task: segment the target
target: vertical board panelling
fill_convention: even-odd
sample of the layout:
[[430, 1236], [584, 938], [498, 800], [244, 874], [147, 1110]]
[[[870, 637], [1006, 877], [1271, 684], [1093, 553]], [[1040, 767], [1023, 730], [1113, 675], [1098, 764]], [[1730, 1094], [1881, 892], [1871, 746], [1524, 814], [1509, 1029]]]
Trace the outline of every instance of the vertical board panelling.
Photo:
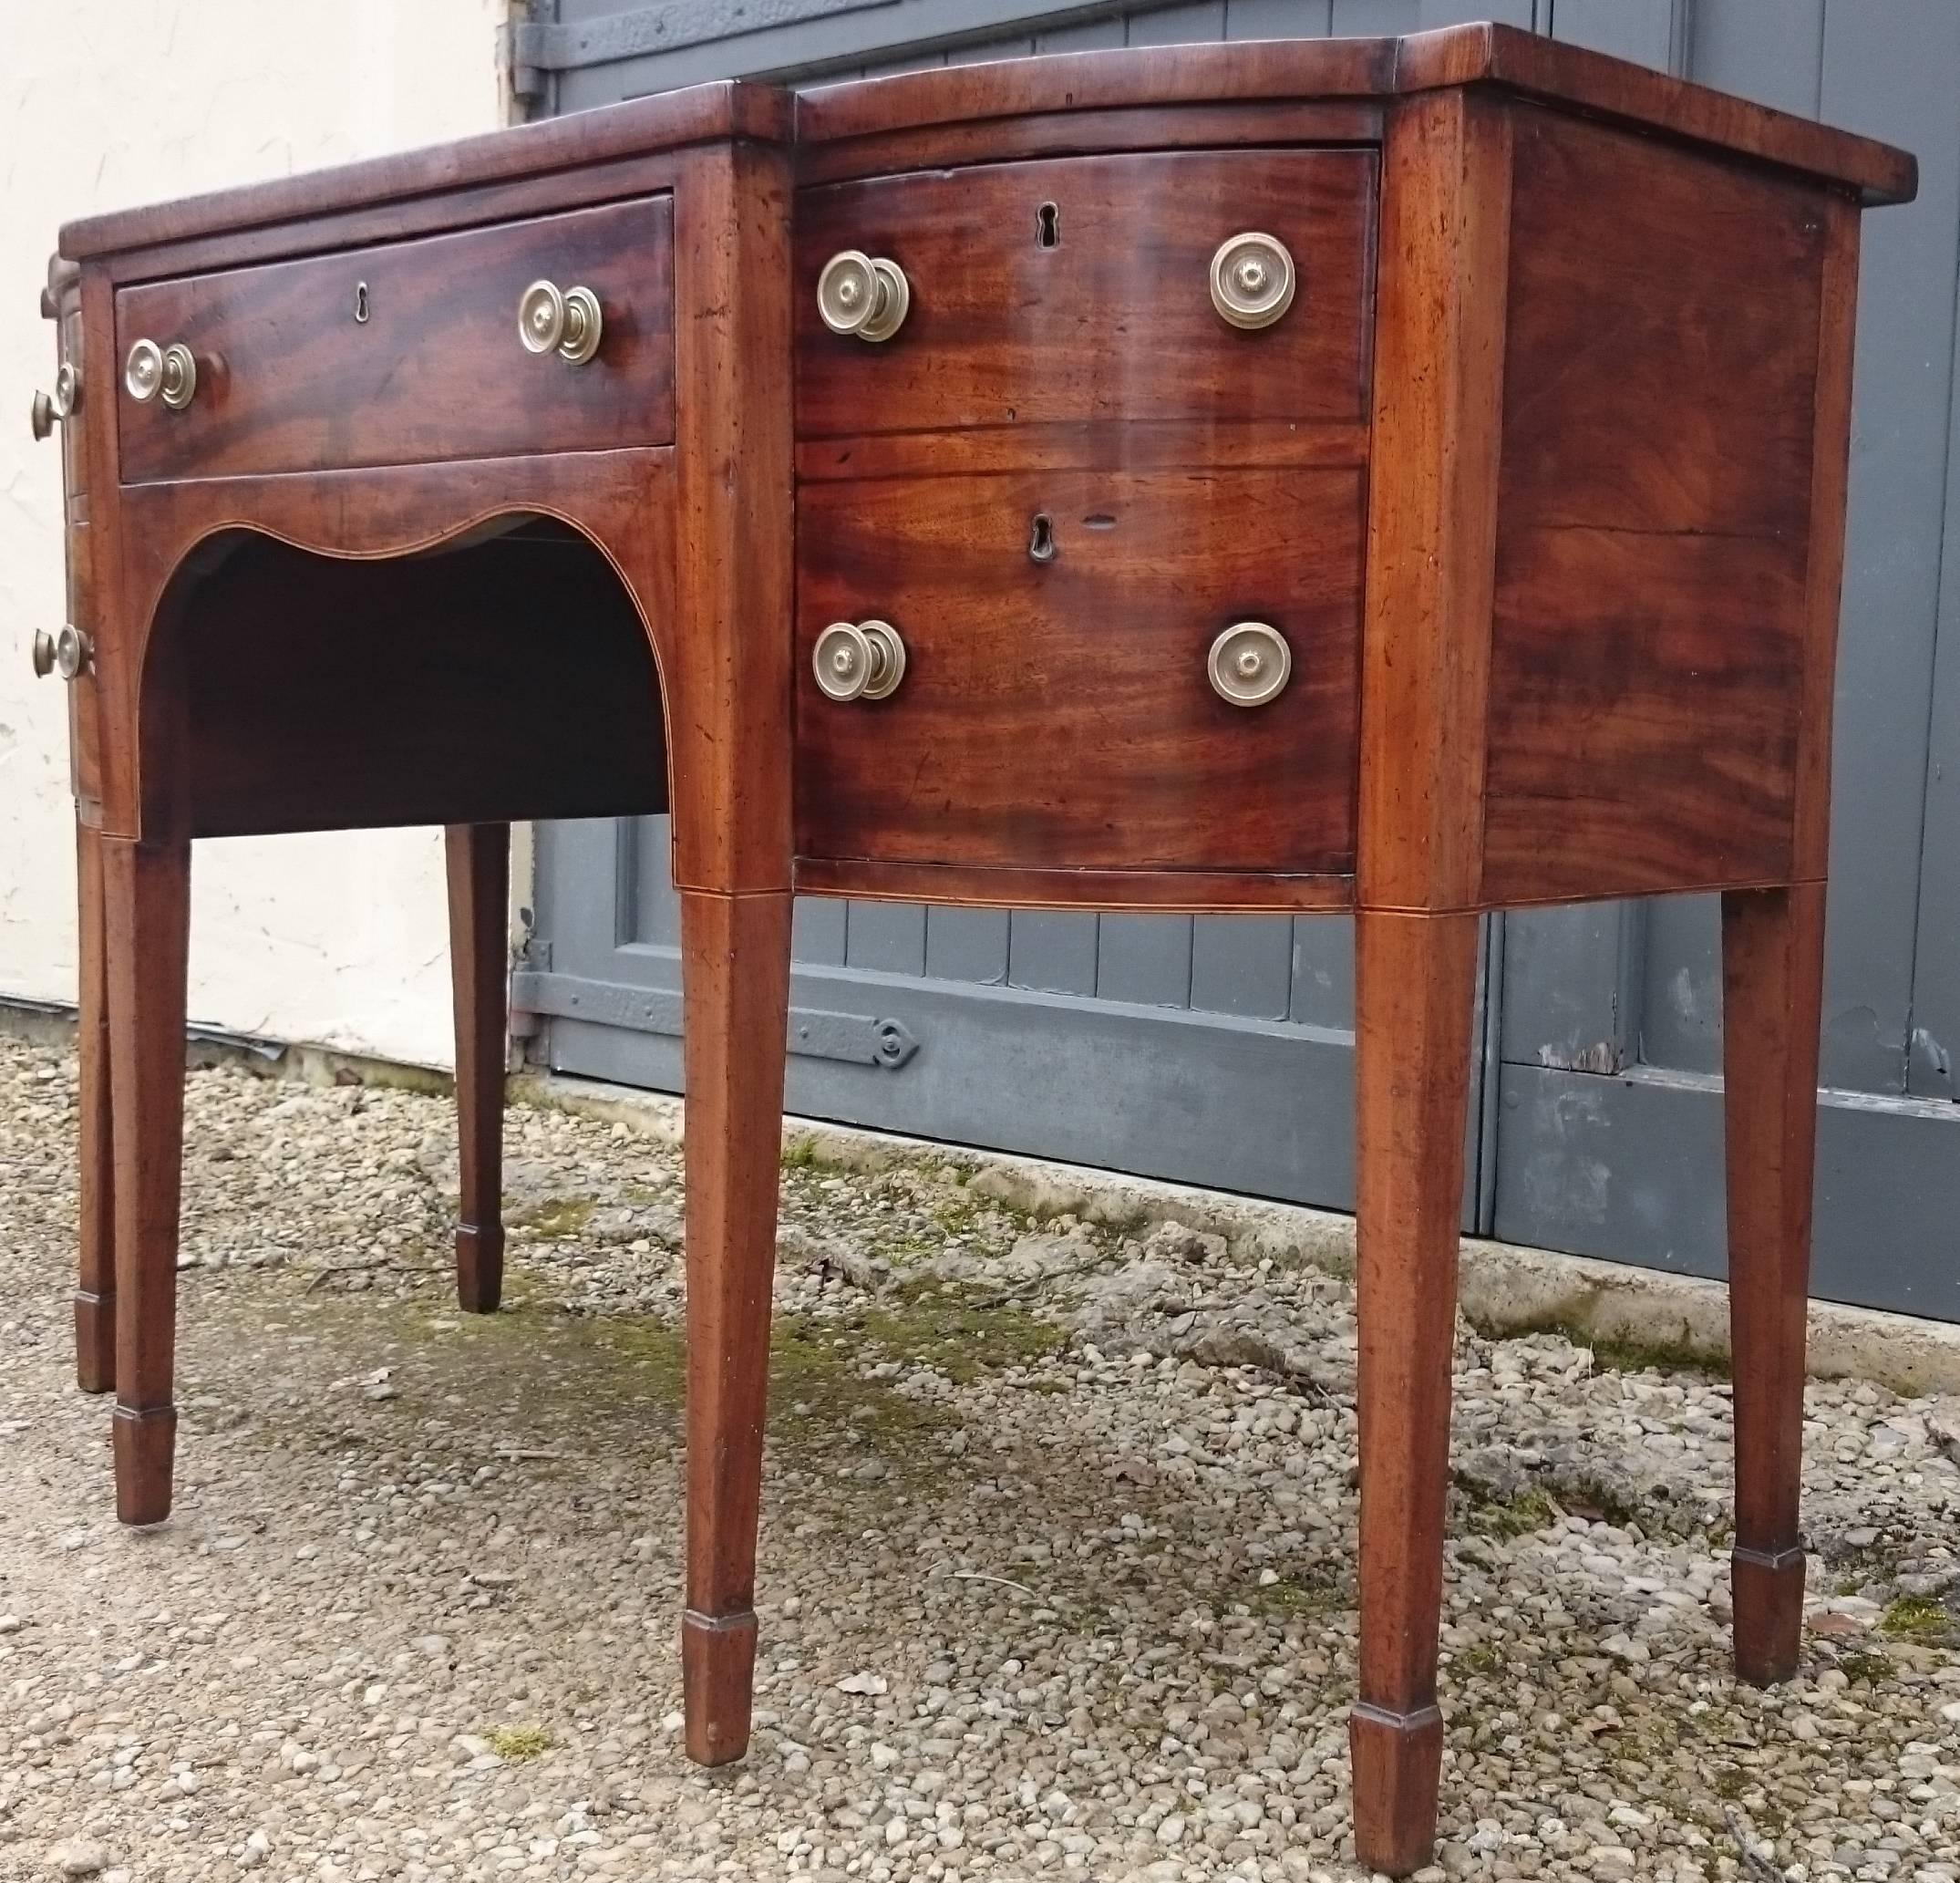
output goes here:
[[1126, 44], [1126, 26], [1121, 15], [1080, 21], [1036, 35], [1034, 44], [1036, 53], [1060, 53], [1119, 47]]
[[1528, 30], [1550, 27], [1543, 16], [1550, 13], [1552, 0], [1418, 0], [1417, 20], [1412, 30], [1425, 30], [1471, 21], [1488, 20]]
[[1960, 8], [1950, 0], [1888, 0], [1884, 6], [1834, 0], [1825, 12], [1821, 110], [1830, 122], [1886, 137], [1917, 152], [1921, 176], [1917, 202], [1868, 218], [1863, 233], [1855, 374], [1856, 393], [1834, 741], [1830, 946], [1826, 969], [1823, 1082], [1865, 1091], [1903, 1090], [1925, 798], [1928, 731], [1955, 351], [1955, 228], [1960, 221], [1960, 112], [1955, 102], [1955, 75], [1960, 72]]
[[1001, 984], [1006, 980], [1008, 970], [1008, 916], [1003, 909], [929, 907], [926, 911], [924, 974], [930, 978], [983, 984]]
[[1016, 987], [1057, 993], [1093, 995], [1096, 988], [1098, 916], [1066, 911], [1021, 910], [1012, 913], [1009, 927], [1009, 982]]
[[1418, 0], [1332, 0], [1330, 31], [1337, 36], [1364, 36], [1401, 35], [1418, 30]]
[[848, 905], [839, 900], [799, 898], [793, 907], [791, 949], [793, 959], [812, 965], [842, 966], [845, 960]]
[[1100, 998], [1179, 1008], [1190, 1005], [1193, 919], [1190, 916], [1113, 914], [1099, 918], [1096, 992]]
[[1556, 0], [1550, 27], [1554, 38], [1666, 71], [1677, 71], [1686, 57], [1686, 0]]
[[1818, 116], [1822, 67], [1825, 0], [1781, 0], [1770, 6], [1759, 0], [1697, 0], [1690, 18], [1688, 75], [1695, 80], [1805, 118]]
[[1351, 1032], [1354, 1023], [1354, 931], [1351, 918], [1300, 916], [1294, 918], [1288, 1018], [1294, 1021]]
[[1263, 38], [1301, 38], [1326, 36], [1330, 31], [1331, 0], [1226, 0], [1225, 37], [1235, 40]]
[[622, 941], [678, 946], [680, 902], [671, 880], [668, 819], [644, 817], [619, 821], [622, 847], [630, 847], [632, 877], [635, 885], [631, 932], [619, 936]]
[[1284, 1019], [1288, 1016], [1292, 988], [1292, 918], [1282, 916], [1248, 915], [1213, 917], [1197, 925], [1192, 940], [1190, 1004], [1194, 1010], [1233, 1014], [1250, 1018]]
[[[1960, 335], [1956, 335], [1949, 397], [1949, 433], [1934, 674], [1932, 696], [1908, 1074], [1909, 1089], [1916, 1097], [1960, 1100]], [[1956, 296], [1960, 296], [1960, 229], [1955, 230]]]
[[1707, 896], [1660, 898], [1648, 906], [1646, 943], [1640, 966], [1643, 986], [1635, 1056], [1645, 1063], [1691, 1072], [1713, 1074], [1720, 1072], [1721, 997], [1719, 897]]
[[1132, 12], [1128, 17], [1128, 44], [1135, 47], [1218, 40], [1224, 36], [1224, 0], [1182, 0], [1182, 4], [1145, 11]]
[[846, 930], [845, 964], [850, 967], [888, 973], [923, 975], [925, 954], [925, 910], [921, 905], [886, 903], [854, 902], [850, 905]]

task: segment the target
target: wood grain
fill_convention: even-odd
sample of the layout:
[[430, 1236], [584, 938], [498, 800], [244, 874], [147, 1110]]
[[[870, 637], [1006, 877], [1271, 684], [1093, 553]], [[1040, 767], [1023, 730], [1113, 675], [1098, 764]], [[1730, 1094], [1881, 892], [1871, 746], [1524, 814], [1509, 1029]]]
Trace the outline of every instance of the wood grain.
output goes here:
[[77, 1069], [78, 1153], [78, 1281], [73, 1299], [77, 1385], [87, 1393], [111, 1391], [115, 1382], [114, 1111], [111, 1103], [105, 894], [100, 832], [77, 820], [76, 828], [78, 918]]
[[719, 80], [535, 125], [511, 129], [246, 186], [77, 220], [62, 227], [58, 253], [77, 260], [276, 223], [289, 222], [487, 185], [512, 186], [551, 173], [727, 137], [781, 141], [793, 129], [793, 99], [778, 87]]
[[727, 892], [788, 888], [790, 870], [790, 678], [794, 521], [790, 414], [789, 169], [786, 153], [761, 145], [696, 151], [676, 198], [676, 375], [689, 391], [679, 410], [674, 607], [681, 630], [663, 670], [688, 706], [689, 724], [676, 742], [673, 840], [676, 885]]
[[806, 90], [797, 100], [797, 138], [814, 145], [911, 127], [1006, 119], [1045, 112], [1204, 104], [1224, 99], [1387, 98], [1482, 86], [1563, 103], [1589, 115], [1614, 118], [1671, 137], [1861, 189], [1870, 202], [1908, 200], [1917, 182], [1912, 156], [1882, 144], [1538, 35], [1501, 26], [1476, 23], [1395, 39], [1343, 38], [1181, 46], [953, 67]]
[[1363, 908], [1357, 917], [1356, 1123], [1360, 1489], [1358, 1692], [1351, 1724], [1356, 1851], [1363, 1867], [1404, 1877], [1430, 1860], [1443, 1734], [1436, 1692], [1460, 1226], [1479, 924], [1472, 915], [1422, 916]]
[[[795, 252], [798, 438], [1094, 420], [1130, 416], [1146, 404], [1152, 419], [1357, 419], [1364, 410], [1367, 357], [1365, 285], [1372, 263], [1375, 160], [1363, 150], [1130, 154], [1002, 164], [841, 184], [799, 192]], [[1245, 229], [1272, 233], [1294, 254], [1299, 284], [1292, 308], [1269, 328], [1247, 332], [1229, 326], [1211, 305], [1208, 266], [1219, 243]], [[817, 313], [816, 281], [829, 256], [846, 248], [891, 258], [907, 273], [911, 309], [898, 335], [879, 345], [830, 333]], [[1045, 202], [1057, 208], [1057, 244], [1040, 245], [1038, 214]]]
[[1808, 633], [1806, 584], [1825, 214], [1823, 192], [1760, 172], [1722, 169], [1613, 130], [1522, 108], [1517, 117], [1490, 715], [1483, 894], [1509, 905], [1560, 895], [1642, 894], [1790, 875], [1798, 736]]
[[690, 1757], [711, 1766], [741, 1757], [748, 1743], [756, 1623], [754, 1596], [778, 1197], [784, 1055], [773, 1049], [788, 1028], [790, 897], [784, 892], [728, 896], [687, 890], [681, 896], [687, 1120], [686, 1132], [687, 1319], [686, 1588], [682, 1630], [686, 1743]]
[[863, 899], [1049, 909], [1151, 910], [1167, 913], [1217, 913], [1260, 910], [1343, 911], [1354, 905], [1353, 876], [1329, 874], [1293, 875], [1265, 872], [1221, 873], [1197, 870], [1017, 868], [895, 863], [875, 860], [798, 856], [794, 885], [802, 893]]
[[[209, 477], [666, 443], [674, 436], [672, 204], [664, 197], [368, 249], [122, 289], [117, 298], [116, 371], [99, 374], [98, 396], [116, 400], [124, 482], [191, 475]], [[540, 278], [590, 286], [602, 303], [603, 337], [596, 356], [581, 366], [525, 351], [517, 334], [517, 305], [526, 286]], [[120, 384], [120, 364], [138, 336], [188, 345], [199, 363], [195, 398], [183, 411], [133, 400]], [[368, 320], [356, 322], [356, 292], [366, 284]]]
[[173, 1392], [189, 926], [190, 847], [174, 838], [151, 844], [108, 838], [102, 841], [114, 1136], [116, 1395], [112, 1429], [118, 1518], [130, 1526], [160, 1522], [170, 1514], [176, 1414]]
[[1511, 158], [1509, 117], [1494, 99], [1451, 92], [1399, 104], [1391, 114], [1384, 158], [1364, 637], [1357, 890], [1366, 906], [1462, 908], [1474, 904], [1479, 878], [1492, 551], [1496, 530]]
[[500, 1305], [505, 1247], [500, 1208], [510, 915], [509, 882], [510, 825], [500, 823], [450, 824], [445, 831], [446, 872], [456, 1050], [455, 1086], [459, 1136], [459, 1220], [454, 1242], [459, 1304], [466, 1312], [492, 1313]]
[[[1068, 472], [806, 486], [800, 497], [797, 658], [798, 854], [975, 866], [1346, 873], [1352, 859], [1362, 486], [1355, 472], [1326, 471], [1106, 475]], [[821, 695], [810, 668], [814, 640], [827, 623], [869, 617], [892, 622], [907, 645], [908, 672], [892, 698], [840, 704]], [[1221, 629], [1248, 617], [1274, 626], [1293, 647], [1293, 678], [1275, 700], [1251, 709], [1220, 700], [1207, 679], [1206, 653]], [[1055, 557], [1040, 564], [1027, 554], [1035, 514], [1050, 516]]]
[[1805, 1563], [1800, 1517], [1806, 1335], [1825, 916], [1824, 887], [1812, 885], [1723, 896], [1723, 1044], [1729, 1294], [1734, 1361], [1736, 1539], [1733, 1553], [1735, 1657], [1738, 1677], [1759, 1686], [1793, 1675], [1801, 1647]]

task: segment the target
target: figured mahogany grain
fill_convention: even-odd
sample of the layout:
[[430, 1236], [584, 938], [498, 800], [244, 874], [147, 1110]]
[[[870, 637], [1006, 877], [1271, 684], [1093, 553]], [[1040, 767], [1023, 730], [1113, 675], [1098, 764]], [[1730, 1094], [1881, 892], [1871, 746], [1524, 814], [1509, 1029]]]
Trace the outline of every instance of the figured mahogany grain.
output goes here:
[[1224, 99], [1387, 98], [1462, 88], [1486, 88], [1559, 100], [1588, 115], [1615, 118], [1692, 143], [1860, 188], [1869, 203], [1909, 200], [1916, 185], [1916, 165], [1909, 153], [1543, 36], [1481, 22], [1391, 39], [1346, 38], [1188, 45], [1099, 53], [1094, 56], [964, 65], [813, 88], [797, 99], [796, 133], [799, 143], [820, 144], [910, 128], [1061, 111], [1204, 104]]
[[[1147, 409], [1153, 419], [1357, 419], [1364, 410], [1367, 364], [1367, 283], [1372, 262], [1376, 160], [1370, 152], [1346, 150], [1136, 154], [1007, 163], [831, 185], [799, 192], [795, 254], [798, 438], [1109, 419]], [[844, 248], [892, 258], [907, 273], [912, 307], [899, 334], [879, 345], [830, 333], [817, 313], [816, 281], [828, 257]], [[1209, 262], [1222, 241], [1245, 230], [1265, 231], [1287, 245], [1299, 273], [1294, 305], [1271, 327], [1247, 332], [1226, 324], [1210, 302]], [[1040, 243], [1042, 205], [1056, 206], [1056, 245]]]
[[[1074, 471], [805, 486], [799, 502], [797, 659], [797, 846], [799, 856], [978, 865], [1345, 874], [1352, 862], [1362, 480], [1356, 471], [1100, 474]], [[891, 698], [840, 704], [820, 694], [810, 667], [814, 639], [830, 621], [886, 619], [905, 639], [908, 671]], [[1275, 700], [1250, 709], [1221, 700], [1206, 678], [1207, 649], [1221, 629], [1245, 618], [1273, 625], [1292, 646], [1293, 678]], [[1054, 559], [1038, 564], [1028, 554], [1033, 516], [1050, 517]]]
[[[674, 437], [672, 203], [660, 197], [412, 242], [126, 288], [117, 295], [116, 369], [98, 375], [99, 396], [116, 402], [125, 483], [191, 474], [204, 477], [660, 444]], [[601, 301], [603, 334], [597, 355], [581, 366], [523, 349], [515, 317], [523, 289], [539, 278], [589, 286]], [[120, 363], [138, 336], [188, 345], [199, 363], [195, 398], [183, 411], [133, 400], [120, 384]], [[368, 319], [356, 321], [357, 289], [366, 283]]]
[[1472, 906], [1479, 879], [1492, 551], [1495, 541], [1510, 183], [1510, 117], [1495, 99], [1453, 92], [1405, 101], [1392, 109], [1384, 155], [1364, 635], [1357, 895], [1367, 906], [1443, 908]]
[[1513, 202], [1486, 772], [1484, 895], [1504, 904], [1564, 895], [1635, 894], [1787, 878], [1792, 866], [1797, 741], [1807, 629], [1806, 588], [1825, 222], [1822, 192], [1760, 171], [1719, 168], [1612, 129], [1522, 107], [1515, 112]]
[[1354, 904], [1352, 875], [1148, 869], [1002, 867], [900, 863], [872, 859], [840, 859], [799, 855], [794, 882], [800, 892], [860, 899], [1054, 909], [1145, 910], [1167, 913], [1220, 913], [1260, 910], [1346, 911]]

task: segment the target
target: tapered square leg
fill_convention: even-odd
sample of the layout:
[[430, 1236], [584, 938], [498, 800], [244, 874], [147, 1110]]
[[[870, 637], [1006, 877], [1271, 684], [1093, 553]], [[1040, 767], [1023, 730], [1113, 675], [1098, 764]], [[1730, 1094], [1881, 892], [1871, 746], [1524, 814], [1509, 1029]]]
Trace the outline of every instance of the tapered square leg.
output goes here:
[[717, 1765], [741, 1757], [748, 1743], [755, 1648], [754, 1581], [765, 1415], [787, 1026], [790, 897], [780, 892], [730, 895], [685, 891], [681, 899], [686, 1041], [687, 1552], [683, 1645], [686, 1750], [699, 1763]]
[[114, 1146], [116, 1390], [113, 1432], [118, 1516], [127, 1524], [159, 1523], [170, 1513], [174, 1429], [173, 1380], [182, 1136], [190, 867], [189, 841], [143, 843], [104, 837], [101, 842], [105, 898]]
[[1805, 1567], [1800, 1525], [1802, 1423], [1825, 905], [1821, 883], [1729, 894], [1723, 895], [1724, 1052], [1728, 1257], [1736, 1438], [1736, 1538], [1733, 1554], [1735, 1661], [1739, 1678], [1757, 1686], [1780, 1681], [1794, 1673], [1800, 1648]]
[[500, 1305], [505, 1235], [500, 1218], [501, 1164], [508, 987], [509, 823], [447, 826], [445, 835], [456, 1052], [456, 1095], [459, 1140], [459, 1205], [455, 1244], [459, 1303], [465, 1311], [490, 1313]]
[[115, 1383], [115, 1322], [113, 1139], [101, 840], [98, 830], [77, 822], [78, 924], [78, 1181], [79, 1201], [77, 1284], [73, 1301], [77, 1383], [83, 1392], [96, 1393], [110, 1391]]
[[1478, 930], [1476, 916], [1361, 912], [1357, 924], [1357, 1084], [1358, 1371], [1360, 1466], [1360, 1670], [1350, 1730], [1357, 1855], [1365, 1866], [1399, 1878], [1427, 1864], [1433, 1847], [1443, 1733], [1436, 1691], [1456, 1293]]

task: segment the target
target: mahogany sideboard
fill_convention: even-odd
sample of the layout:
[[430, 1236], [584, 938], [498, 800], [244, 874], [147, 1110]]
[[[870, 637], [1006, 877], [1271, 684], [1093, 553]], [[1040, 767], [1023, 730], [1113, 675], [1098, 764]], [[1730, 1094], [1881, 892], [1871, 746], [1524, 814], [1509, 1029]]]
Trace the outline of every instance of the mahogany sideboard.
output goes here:
[[1776, 1681], [1798, 1661], [1804, 1572], [1798, 1497], [1832, 700], [1861, 207], [1910, 198], [1914, 165], [1898, 151], [1537, 38], [1481, 26], [1408, 37], [1112, 52], [938, 70], [806, 93], [718, 84], [407, 155], [70, 225], [49, 284], [60, 375], [35, 425], [62, 424], [70, 610], [36, 660], [67, 676], [80, 865], [83, 1201], [76, 1318], [81, 1384], [113, 1391], [117, 1511], [135, 1525], [169, 1514], [190, 846], [201, 835], [438, 822], [449, 826], [463, 1189], [457, 1268], [465, 1307], [496, 1308], [509, 821], [671, 811], [685, 967], [687, 1184], [686, 1749], [712, 1764], [746, 1749], [792, 892], [1023, 905], [1356, 914], [1361, 1661], [1352, 1730], [1357, 1853], [1400, 1875], [1430, 1852], [1443, 1738], [1437, 1688], [1456, 1260], [1478, 917], [1484, 910], [1594, 897], [1722, 892], [1736, 1457], [1735, 1655], [1744, 1680]]

